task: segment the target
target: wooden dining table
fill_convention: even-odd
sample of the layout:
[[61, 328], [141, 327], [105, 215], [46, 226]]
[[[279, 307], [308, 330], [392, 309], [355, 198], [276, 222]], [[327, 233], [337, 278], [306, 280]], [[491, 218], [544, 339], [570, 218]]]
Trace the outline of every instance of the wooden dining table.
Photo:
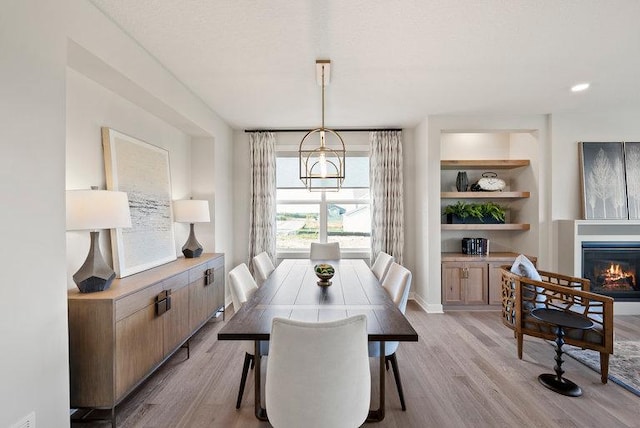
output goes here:
[[[269, 420], [261, 401], [261, 385], [260, 350], [259, 341], [269, 341], [273, 317], [280, 317], [311, 322], [325, 322], [360, 314], [367, 315], [367, 329], [369, 342], [380, 342], [380, 349], [384, 349], [386, 341], [418, 341], [418, 335], [404, 315], [396, 306], [365, 262], [360, 259], [344, 259], [336, 261], [311, 261], [307, 259], [284, 259], [264, 283], [218, 333], [218, 340], [250, 340], [255, 342], [255, 414], [259, 420]], [[385, 357], [382, 351], [379, 360], [380, 382], [379, 408], [369, 412], [367, 422], [382, 421], [385, 415]], [[335, 273], [330, 286], [318, 286], [318, 278], [314, 272], [314, 266], [319, 263], [328, 263], [334, 267]]]

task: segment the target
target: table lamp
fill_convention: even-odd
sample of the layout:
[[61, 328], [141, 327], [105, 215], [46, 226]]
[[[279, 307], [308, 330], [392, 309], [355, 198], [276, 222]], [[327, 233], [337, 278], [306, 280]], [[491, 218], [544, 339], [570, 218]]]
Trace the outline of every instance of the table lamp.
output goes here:
[[84, 263], [73, 276], [74, 281], [82, 293], [87, 293], [101, 291], [108, 289], [116, 275], [114, 271], [106, 262], [100, 251], [99, 240], [99, 229], [106, 229], [131, 227], [131, 219], [127, 195], [125, 192], [101, 190], [97, 190], [97, 187], [92, 187], [92, 190], [66, 190], [66, 230], [89, 230], [91, 239], [90, 248], [88, 255]]
[[173, 201], [174, 221], [184, 223], [190, 223], [190, 233], [188, 239], [182, 248], [185, 258], [195, 258], [200, 256], [203, 251], [203, 247], [196, 239], [194, 231], [194, 223], [201, 222], [210, 222], [209, 204], [207, 200], [196, 200], [190, 199], [188, 200], [177, 200]]

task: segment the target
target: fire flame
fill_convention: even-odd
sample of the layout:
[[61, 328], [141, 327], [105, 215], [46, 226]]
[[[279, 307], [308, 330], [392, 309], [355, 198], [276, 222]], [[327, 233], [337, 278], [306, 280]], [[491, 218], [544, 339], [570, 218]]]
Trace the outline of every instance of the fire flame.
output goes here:
[[613, 262], [608, 269], [608, 272], [611, 277], [623, 277], [626, 273], [621, 269], [619, 264], [615, 264], [614, 266]]

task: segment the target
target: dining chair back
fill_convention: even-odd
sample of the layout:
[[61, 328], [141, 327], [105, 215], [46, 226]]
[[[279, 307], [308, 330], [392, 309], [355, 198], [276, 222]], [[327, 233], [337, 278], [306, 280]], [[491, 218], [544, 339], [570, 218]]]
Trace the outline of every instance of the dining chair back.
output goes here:
[[338, 242], [326, 243], [320, 243], [312, 242], [310, 248], [310, 260], [340, 260], [341, 256], [340, 247]]
[[276, 428], [292, 428], [357, 427], [364, 423], [368, 415], [370, 401], [371, 383], [367, 344], [366, 315], [358, 315], [336, 321], [311, 323], [280, 318], [273, 318], [270, 340], [270, 353], [267, 369], [265, 391], [266, 407], [270, 423]]
[[386, 253], [381, 251], [378, 255], [374, 263], [371, 268], [372, 271], [376, 277], [379, 281], [383, 281], [391, 265], [394, 261], [394, 257]]
[[230, 288], [234, 313], [238, 311], [242, 306], [258, 288], [257, 284], [253, 278], [246, 264], [242, 263], [234, 268], [229, 272]]
[[[393, 262], [389, 268], [388, 272], [383, 281], [382, 286], [402, 313], [405, 314], [411, 283], [412, 279], [412, 275], [410, 271], [397, 263]], [[384, 352], [386, 361], [391, 363], [398, 393], [400, 399], [402, 410], [406, 410], [406, 406], [402, 386], [396, 355], [399, 342], [395, 341], [385, 342], [385, 347]], [[380, 357], [380, 342], [370, 342], [368, 348], [370, 357]]]
[[257, 255], [253, 258], [253, 265], [257, 283], [260, 287], [275, 269], [271, 259], [266, 251], [264, 251]]
[[[242, 263], [229, 272], [229, 286], [231, 294], [234, 314], [238, 312], [246, 301], [259, 289], [246, 264]], [[248, 373], [249, 367], [253, 368], [255, 363], [255, 357], [254, 342], [247, 341], [243, 343], [245, 353], [240, 385], [236, 405], [237, 410], [240, 407]], [[260, 351], [261, 355], [267, 355], [269, 342], [260, 341]]]

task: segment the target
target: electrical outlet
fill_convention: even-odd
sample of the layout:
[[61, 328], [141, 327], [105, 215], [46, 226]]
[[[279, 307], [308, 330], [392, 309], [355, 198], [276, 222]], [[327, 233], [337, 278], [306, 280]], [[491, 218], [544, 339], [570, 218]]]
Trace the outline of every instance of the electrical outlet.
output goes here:
[[35, 412], [32, 412], [26, 416], [12, 426], [11, 428], [36, 428], [36, 423], [35, 425], [36, 419]]

